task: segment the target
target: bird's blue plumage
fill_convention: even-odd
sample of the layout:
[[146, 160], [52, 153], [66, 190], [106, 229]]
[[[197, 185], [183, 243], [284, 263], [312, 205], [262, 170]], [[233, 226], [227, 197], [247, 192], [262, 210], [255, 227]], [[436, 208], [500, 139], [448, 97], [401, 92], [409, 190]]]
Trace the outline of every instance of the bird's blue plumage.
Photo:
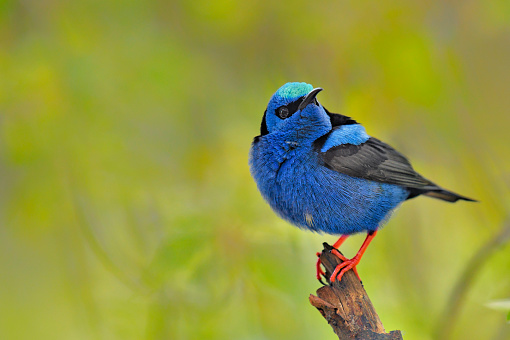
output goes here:
[[[350, 117], [329, 112], [315, 98], [322, 89], [304, 83], [286, 83], [272, 96], [262, 119], [261, 134], [254, 139], [250, 152], [250, 169], [260, 191], [275, 212], [297, 226], [312, 231], [343, 235], [332, 247], [338, 247], [345, 239], [346, 235], [366, 231], [368, 235], [354, 258], [347, 259], [337, 252], [342, 261], [328, 278], [330, 282], [341, 279], [346, 272], [355, 268], [377, 231], [395, 208], [404, 201], [422, 194], [451, 202], [459, 200], [473, 200], [441, 188], [415, 171], [406, 157], [387, 144], [368, 135], [363, 127]], [[316, 275], [319, 280], [325, 275], [320, 266], [321, 260], [320, 256], [316, 266]]]
[[[263, 134], [255, 138], [250, 153], [250, 169], [260, 191], [265, 199], [279, 215], [297, 226], [319, 232], [334, 234], [350, 234], [363, 231], [375, 231], [395, 208], [410, 195], [410, 191], [403, 186], [351, 176], [333, 169], [326, 161], [325, 153], [330, 150], [347, 146], [361, 146], [368, 141], [369, 137], [362, 126], [346, 118], [344, 125], [333, 126], [332, 118], [319, 102], [315, 101], [304, 107], [299, 106], [312, 90], [312, 86], [304, 83], [288, 83], [279, 89], [272, 97], [266, 110], [262, 128]], [[346, 149], [347, 156], [353, 151]], [[286, 117], [286, 109], [291, 115]]]
[[363, 126], [359, 124], [352, 124], [348, 125], [344, 125], [337, 127], [332, 131], [322, 147], [320, 152], [325, 152], [332, 148], [332, 147], [339, 146], [343, 144], [359, 145], [367, 141], [369, 138]]

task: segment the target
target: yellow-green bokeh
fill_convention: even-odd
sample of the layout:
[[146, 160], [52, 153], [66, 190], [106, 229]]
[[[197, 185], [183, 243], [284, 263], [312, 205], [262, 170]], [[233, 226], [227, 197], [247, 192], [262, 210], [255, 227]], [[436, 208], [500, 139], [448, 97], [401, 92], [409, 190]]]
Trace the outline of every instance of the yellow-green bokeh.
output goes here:
[[[441, 185], [482, 202], [476, 204], [461, 202], [454, 205], [427, 198], [417, 198], [404, 204], [374, 241], [358, 270], [387, 330], [402, 329], [406, 339], [433, 339], [439, 318], [454, 283], [472, 255], [498, 230], [510, 208], [510, 6], [508, 1], [253, 1], [6, 1], [0, 4], [0, 339], [336, 339], [329, 327], [306, 300], [319, 285], [314, 278], [314, 255], [324, 241], [333, 242], [336, 237], [302, 232], [276, 217], [262, 200], [249, 174], [247, 154], [270, 95], [286, 81], [304, 81], [324, 88], [319, 99], [328, 109], [350, 115], [365, 125], [369, 133], [388, 142], [408, 156], [418, 171]], [[488, 300], [510, 298], [510, 247], [498, 250], [479, 274], [469, 292], [452, 336], [456, 339], [481, 339], [509, 335], [505, 313], [486, 308]], [[354, 254], [364, 237], [355, 236], [345, 244], [345, 254]]]

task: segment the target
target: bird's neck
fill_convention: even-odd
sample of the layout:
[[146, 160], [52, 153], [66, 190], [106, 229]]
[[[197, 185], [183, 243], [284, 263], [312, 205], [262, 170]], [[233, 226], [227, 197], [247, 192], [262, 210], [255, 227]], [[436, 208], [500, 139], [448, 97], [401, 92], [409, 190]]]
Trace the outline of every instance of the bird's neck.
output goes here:
[[299, 146], [309, 146], [317, 139], [326, 134], [331, 130], [331, 122], [327, 119], [323, 119], [323, 117], [314, 115], [312, 116], [302, 116], [300, 120], [295, 122], [282, 132], [281, 139], [288, 143], [293, 143]]

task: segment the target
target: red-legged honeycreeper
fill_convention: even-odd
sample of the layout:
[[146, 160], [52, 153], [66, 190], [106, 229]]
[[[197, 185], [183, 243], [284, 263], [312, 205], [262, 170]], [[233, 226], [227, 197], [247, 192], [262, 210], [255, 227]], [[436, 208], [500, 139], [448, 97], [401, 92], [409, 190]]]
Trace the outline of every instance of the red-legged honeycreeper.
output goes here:
[[[422, 194], [450, 202], [460, 200], [475, 201], [444, 189], [418, 174], [403, 155], [387, 144], [368, 135], [363, 127], [350, 117], [329, 112], [315, 98], [322, 89], [303, 83], [287, 83], [277, 90], [270, 100], [262, 120], [260, 135], [254, 138], [250, 152], [250, 170], [262, 195], [276, 213], [296, 226], [313, 231], [341, 235], [332, 251], [344, 261], [333, 272], [330, 281], [340, 280], [345, 272], [356, 267], [370, 242], [375, 236], [378, 229], [396, 207], [406, 200]], [[336, 250], [350, 234], [367, 231], [367, 237], [357, 254], [351, 259], [345, 258]], [[317, 279], [325, 275], [317, 262]]]

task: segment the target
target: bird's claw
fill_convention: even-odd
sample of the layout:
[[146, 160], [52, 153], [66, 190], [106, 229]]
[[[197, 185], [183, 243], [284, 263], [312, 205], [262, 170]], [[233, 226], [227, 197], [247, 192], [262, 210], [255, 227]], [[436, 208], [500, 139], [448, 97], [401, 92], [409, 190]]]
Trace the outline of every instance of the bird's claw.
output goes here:
[[318, 281], [322, 283], [320, 284], [326, 285], [322, 280], [322, 276], [326, 277], [326, 275], [324, 271], [322, 270], [321, 265], [321, 260], [320, 258], [321, 254], [322, 253], [318, 252], [316, 253], [317, 257], [316, 268], [316, 276]]
[[351, 269], [352, 269], [360, 281], [362, 281], [361, 280], [358, 273], [356, 267], [358, 263], [359, 265], [360, 259], [360, 257], [356, 256], [351, 259], [348, 259], [344, 256], [334, 249], [333, 248], [332, 253], [339, 257], [343, 262], [338, 265], [337, 266], [333, 272], [330, 279], [330, 282], [335, 282], [333, 281], [338, 280], [340, 282], [344, 274]]
[[[343, 262], [338, 265], [337, 266], [330, 277], [329, 282], [332, 283], [336, 280], [340, 282], [344, 274], [348, 271], [352, 269], [361, 282], [356, 266], [359, 264], [361, 257], [357, 255], [351, 259], [347, 258], [343, 255], [336, 249], [332, 249], [331, 253], [340, 258]], [[317, 251], [316, 274], [317, 279], [321, 284], [326, 285], [322, 280], [322, 276], [326, 277], [326, 273], [322, 270], [321, 265], [321, 258], [320, 260], [321, 253]]]

